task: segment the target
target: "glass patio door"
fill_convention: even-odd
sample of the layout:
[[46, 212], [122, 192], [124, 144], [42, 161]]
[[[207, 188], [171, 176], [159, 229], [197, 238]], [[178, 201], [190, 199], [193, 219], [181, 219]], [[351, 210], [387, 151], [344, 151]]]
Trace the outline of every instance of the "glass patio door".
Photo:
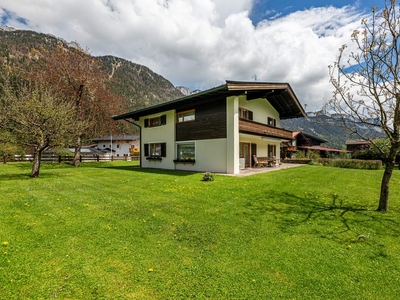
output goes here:
[[245, 159], [245, 167], [250, 167], [251, 162], [250, 157], [250, 143], [240, 143], [239, 152], [239, 157]]

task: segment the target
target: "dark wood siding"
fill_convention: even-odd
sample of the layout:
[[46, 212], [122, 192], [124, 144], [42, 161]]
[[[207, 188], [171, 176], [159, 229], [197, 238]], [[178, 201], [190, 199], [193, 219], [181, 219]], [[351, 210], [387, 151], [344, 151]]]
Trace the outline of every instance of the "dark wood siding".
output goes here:
[[178, 112], [190, 109], [195, 109], [195, 120], [190, 122], [176, 123], [176, 140], [179, 141], [196, 140], [209, 139], [226, 138], [226, 133], [227, 129], [226, 124], [226, 98], [222, 98], [199, 106], [194, 105], [190, 107], [186, 107], [176, 111]]

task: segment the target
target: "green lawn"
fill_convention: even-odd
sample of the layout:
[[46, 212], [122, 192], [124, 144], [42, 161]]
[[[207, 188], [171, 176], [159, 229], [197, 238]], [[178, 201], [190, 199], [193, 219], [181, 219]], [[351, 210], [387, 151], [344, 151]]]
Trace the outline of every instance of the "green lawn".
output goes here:
[[86, 163], [77, 168], [62, 164], [42, 164], [41, 178], [31, 179], [29, 163], [0, 164], [0, 299], [354, 299], [398, 299], [400, 294], [400, 200], [400, 170], [395, 170], [391, 186], [390, 213], [376, 213], [382, 171], [365, 171], [313, 166], [306, 166], [244, 177], [216, 175], [213, 182], [201, 181], [203, 174], [150, 170], [136, 168], [137, 162], [114, 162], [110, 163]]

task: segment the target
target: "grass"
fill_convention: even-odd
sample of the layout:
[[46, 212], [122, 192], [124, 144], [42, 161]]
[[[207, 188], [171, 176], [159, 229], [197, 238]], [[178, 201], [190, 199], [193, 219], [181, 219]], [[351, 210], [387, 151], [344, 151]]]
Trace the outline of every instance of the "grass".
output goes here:
[[84, 163], [78, 169], [62, 164], [43, 164], [40, 178], [29, 179], [30, 164], [26, 163], [0, 165], [0, 262], [0, 299], [294, 299], [397, 299], [400, 289], [399, 213], [400, 171], [394, 172], [391, 188], [390, 211], [384, 214], [376, 212], [382, 171], [366, 171], [314, 166], [307, 166], [244, 177], [216, 175], [211, 183], [202, 181], [203, 174], [150, 170], [135, 168], [136, 162], [115, 162], [111, 163]]

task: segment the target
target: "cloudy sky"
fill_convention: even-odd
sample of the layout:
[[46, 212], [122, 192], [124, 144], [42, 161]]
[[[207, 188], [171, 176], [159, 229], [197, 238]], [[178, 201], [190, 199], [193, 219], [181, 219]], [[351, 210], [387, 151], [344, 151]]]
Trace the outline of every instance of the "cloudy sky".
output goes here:
[[306, 110], [316, 110], [330, 99], [332, 88], [329, 82], [328, 66], [334, 62], [340, 45], [351, 44], [350, 39], [351, 32], [360, 26], [360, 18], [369, 16], [371, 6], [384, 7], [384, 0], [330, 0], [326, 1], [310, 0], [293, 1], [283, 0], [0, 0], [0, 24], [20, 29], [28, 29], [51, 34], [69, 41], [77, 41], [83, 48], [88, 47], [93, 55], [114, 55], [147, 66], [170, 81], [176, 86], [186, 86], [192, 89], [208, 89], [222, 84], [227, 80], [289, 82]]

